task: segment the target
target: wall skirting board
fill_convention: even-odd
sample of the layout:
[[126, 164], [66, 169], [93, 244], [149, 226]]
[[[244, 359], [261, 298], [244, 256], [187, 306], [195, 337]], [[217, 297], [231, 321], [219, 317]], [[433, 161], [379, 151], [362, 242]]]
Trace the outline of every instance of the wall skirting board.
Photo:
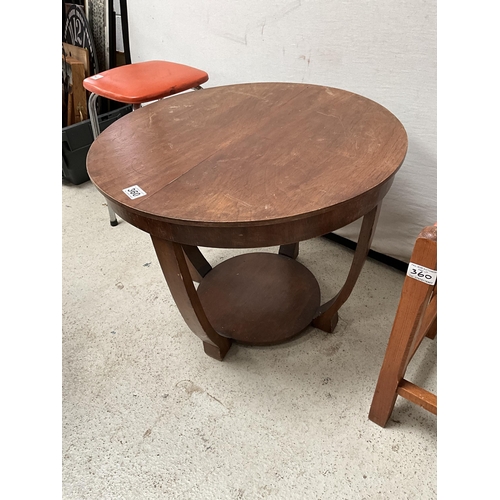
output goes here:
[[[405, 273], [407, 273], [408, 263], [402, 261], [392, 257], [383, 254], [373, 250], [370, 250], [368, 254], [368, 258], [378, 261]], [[355, 251], [357, 243], [334, 233], [329, 233], [324, 235], [322, 237], [344, 246]]]

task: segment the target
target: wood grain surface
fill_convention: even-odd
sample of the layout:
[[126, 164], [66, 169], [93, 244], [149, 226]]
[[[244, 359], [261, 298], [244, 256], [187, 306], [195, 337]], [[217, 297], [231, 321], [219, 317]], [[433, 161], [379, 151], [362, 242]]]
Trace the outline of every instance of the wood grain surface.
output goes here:
[[211, 325], [219, 335], [252, 345], [271, 345], [292, 338], [309, 325], [320, 304], [320, 288], [314, 276], [305, 266], [286, 256], [267, 253], [256, 252], [233, 257], [216, 266], [202, 281], [197, 289], [201, 304]]
[[[386, 194], [407, 152], [407, 135], [399, 120], [383, 106], [361, 96], [343, 90], [307, 84], [273, 83], [251, 83], [206, 89], [200, 92], [189, 92], [151, 104], [124, 117], [107, 128], [91, 146], [87, 159], [87, 166], [90, 178], [120, 216], [142, 229], [160, 237], [192, 245], [248, 247], [263, 245], [289, 244], [328, 232], [355, 220], [375, 207]], [[122, 190], [136, 184], [146, 192], [145, 196], [130, 200]]]

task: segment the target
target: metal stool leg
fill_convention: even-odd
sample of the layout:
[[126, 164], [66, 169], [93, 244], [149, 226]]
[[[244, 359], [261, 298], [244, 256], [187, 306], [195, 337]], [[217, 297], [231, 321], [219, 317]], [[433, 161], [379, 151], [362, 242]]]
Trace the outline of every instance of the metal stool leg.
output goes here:
[[107, 206], [109, 214], [110, 221], [110, 225], [113, 226], [113, 227], [118, 225], [118, 223], [115, 212], [108, 206]]
[[98, 121], [97, 108], [97, 103], [98, 95], [94, 93], [91, 93], [88, 100], [88, 107], [90, 122], [94, 138], [95, 140], [100, 133], [100, 130]]
[[[89, 97], [88, 104], [89, 114], [91, 126], [94, 138], [94, 141], [100, 133], [100, 129], [99, 124], [97, 112], [97, 103], [98, 95], [92, 92]], [[108, 205], [108, 209], [110, 221], [110, 225], [113, 226], [119, 225], [116, 216], [116, 215], [112, 209]]]

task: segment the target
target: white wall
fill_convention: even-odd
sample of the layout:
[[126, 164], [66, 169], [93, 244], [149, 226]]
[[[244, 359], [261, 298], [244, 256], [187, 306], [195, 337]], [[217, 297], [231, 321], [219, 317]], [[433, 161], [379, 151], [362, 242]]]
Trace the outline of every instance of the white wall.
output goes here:
[[[424, 225], [434, 224], [436, 217], [436, 0], [244, 0], [189, 0], [182, 2], [171, 0], [128, 0], [132, 62], [158, 58], [191, 65], [206, 70], [211, 78], [204, 87], [256, 81], [280, 81], [301, 82], [331, 86], [355, 92], [377, 101], [395, 114], [406, 128], [409, 138], [408, 154], [384, 203], [372, 249], [408, 262], [415, 237]], [[336, 233], [356, 241], [360, 224], [354, 223]]]

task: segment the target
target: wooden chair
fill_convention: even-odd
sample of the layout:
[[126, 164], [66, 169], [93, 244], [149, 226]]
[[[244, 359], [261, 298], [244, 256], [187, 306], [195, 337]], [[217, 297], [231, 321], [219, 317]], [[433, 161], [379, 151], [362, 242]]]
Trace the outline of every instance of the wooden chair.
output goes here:
[[369, 419], [384, 428], [391, 415], [398, 395], [437, 415], [437, 396], [405, 379], [407, 367], [425, 336], [434, 340], [437, 333], [437, 284], [436, 279], [437, 259], [437, 224], [424, 228], [417, 237], [404, 283], [397, 311], [369, 413]]

